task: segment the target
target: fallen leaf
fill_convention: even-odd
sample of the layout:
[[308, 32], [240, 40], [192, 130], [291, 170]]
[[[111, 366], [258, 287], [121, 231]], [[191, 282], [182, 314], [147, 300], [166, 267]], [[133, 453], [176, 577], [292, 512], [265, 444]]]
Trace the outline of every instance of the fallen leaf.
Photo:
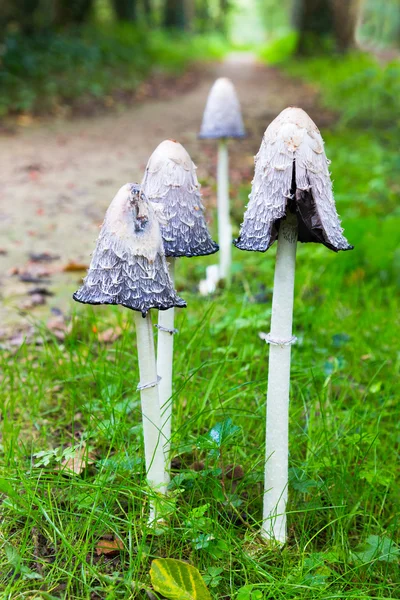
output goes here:
[[34, 284], [43, 283], [50, 283], [48, 279], [44, 279], [49, 275], [43, 275], [35, 276], [28, 273], [23, 273], [19, 275], [19, 280], [24, 283], [36, 283]]
[[74, 451], [74, 455], [69, 458], [62, 461], [60, 465], [57, 466], [56, 470], [67, 471], [79, 475], [91, 464], [95, 463], [95, 457], [93, 453], [89, 452], [87, 446], [83, 445], [83, 446]]
[[29, 344], [33, 342], [34, 335], [34, 331], [32, 327], [28, 328], [30, 329], [25, 330], [21, 330], [13, 333], [9, 332], [8, 333], [4, 332], [4, 335], [2, 335], [2, 339], [6, 340], [6, 346], [11, 347], [19, 347], [24, 344]]
[[54, 296], [54, 293], [49, 290], [48, 288], [42, 287], [36, 287], [28, 291], [28, 295], [32, 295], [39, 294], [43, 296], [47, 296], [49, 297]]
[[46, 304], [46, 297], [41, 294], [37, 293], [35, 294], [31, 294], [29, 299], [25, 300], [21, 305], [21, 309], [26, 310], [42, 305]]
[[119, 538], [115, 538], [111, 540], [104, 539], [100, 539], [96, 546], [96, 553], [98, 556], [103, 555], [109, 556], [117, 554], [119, 551], [124, 549], [124, 544]]
[[102, 332], [98, 333], [98, 339], [100, 342], [107, 343], [112, 343], [118, 339], [123, 334], [123, 330], [122, 328], [117, 326], [118, 327], [113, 328], [109, 328], [105, 330]]
[[154, 590], [158, 592], [170, 600], [211, 600], [211, 596], [201, 575], [197, 568], [183, 561], [176, 559], [164, 558], [166, 559], [156, 559], [151, 562], [150, 577]]
[[66, 334], [71, 332], [72, 328], [72, 322], [67, 324], [63, 315], [62, 314], [56, 316], [52, 318], [47, 321], [47, 327], [53, 334], [58, 340], [63, 341], [65, 338]]
[[241, 479], [244, 477], [244, 471], [242, 466], [240, 465], [232, 465], [234, 464], [226, 466], [225, 475], [227, 479], [233, 480], [233, 481]]
[[43, 282], [43, 279], [51, 275], [52, 273], [48, 266], [44, 266], [40, 264], [33, 262], [29, 262], [28, 264], [22, 267], [13, 267], [8, 271], [8, 275], [18, 275], [20, 280], [21, 281], [27, 283], [38, 283]]
[[28, 172], [33, 170], [34, 171], [42, 171], [43, 169], [43, 165], [39, 163], [31, 163], [26, 165], [21, 168], [21, 171], [25, 171]]
[[41, 253], [31, 253], [30, 252], [29, 257], [31, 261], [36, 263], [41, 262], [50, 262], [56, 260], [57, 260], [61, 257], [58, 255], [52, 254], [48, 252], [43, 252]]
[[75, 261], [69, 261], [62, 269], [62, 271], [67, 272], [72, 272], [85, 271], [88, 269], [88, 265], [86, 264], [74, 262]]
[[200, 461], [195, 461], [197, 462], [192, 463], [189, 468], [197, 472], [201, 471], [205, 469], [205, 466], [204, 462]]
[[34, 120], [32, 116], [28, 114], [22, 114], [18, 116], [16, 120], [18, 125], [25, 127], [29, 126], [33, 124]]

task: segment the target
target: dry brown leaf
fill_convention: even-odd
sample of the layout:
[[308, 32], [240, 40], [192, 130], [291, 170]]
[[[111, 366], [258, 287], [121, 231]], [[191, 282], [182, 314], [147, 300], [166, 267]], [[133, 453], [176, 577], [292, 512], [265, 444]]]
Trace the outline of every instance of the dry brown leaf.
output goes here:
[[31, 262], [35, 263], [48, 262], [55, 261], [60, 259], [60, 256], [46, 251], [47, 252], [33, 253], [29, 253], [29, 257]]
[[62, 267], [62, 271], [65, 272], [78, 272], [85, 271], [88, 269], [88, 265], [86, 264], [71, 261]]
[[30, 327], [23, 329], [18, 330], [12, 329], [4, 329], [0, 330], [0, 340], [4, 340], [5, 342], [4, 346], [9, 348], [14, 347], [19, 347], [23, 344], [28, 344], [33, 343], [34, 339], [34, 328], [30, 326]]
[[19, 126], [26, 127], [31, 126], [34, 122], [33, 116], [29, 114], [21, 114], [17, 117], [16, 121]]
[[72, 332], [72, 322], [67, 324], [63, 315], [59, 315], [52, 318], [47, 321], [47, 327], [59, 341], [63, 341], [68, 333]]
[[123, 329], [118, 326], [116, 327], [109, 328], [99, 333], [98, 334], [98, 339], [100, 342], [107, 343], [112, 343], [118, 339], [123, 333]]
[[49, 267], [33, 262], [28, 262], [25, 266], [19, 267], [13, 267], [9, 269], [8, 274], [11, 275], [18, 275], [22, 281], [27, 281], [34, 280], [50, 276], [53, 272]]
[[61, 463], [56, 469], [59, 470], [73, 473], [79, 475], [91, 464], [95, 463], [95, 457], [93, 453], [89, 452], [87, 446], [83, 445], [82, 447], [77, 449], [74, 453], [74, 456], [63, 461]]
[[28, 310], [34, 308], [34, 307], [46, 304], [46, 298], [44, 295], [40, 294], [32, 294], [29, 299], [25, 300], [21, 305], [20, 308], [24, 310]]
[[109, 556], [116, 554], [125, 547], [123, 543], [119, 538], [115, 538], [111, 540], [102, 539], [97, 543], [96, 548], [96, 554], [100, 556], [100, 555], [104, 555]]

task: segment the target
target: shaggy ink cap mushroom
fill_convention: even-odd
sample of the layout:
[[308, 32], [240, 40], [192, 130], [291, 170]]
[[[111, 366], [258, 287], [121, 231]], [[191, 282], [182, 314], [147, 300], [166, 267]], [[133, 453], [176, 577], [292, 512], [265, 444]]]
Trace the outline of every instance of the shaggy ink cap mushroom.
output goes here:
[[241, 112], [240, 104], [233, 83], [227, 78], [219, 78], [214, 83], [209, 93], [203, 117], [199, 138], [211, 138], [215, 139], [226, 138], [241, 138], [245, 136], [245, 132]]
[[336, 210], [328, 166], [329, 162], [324, 151], [324, 143], [318, 128], [305, 111], [299, 108], [289, 107], [282, 111], [266, 130], [260, 149], [255, 159], [255, 172], [248, 204], [238, 239], [233, 242], [238, 249], [265, 252], [278, 237], [280, 222], [287, 214], [288, 210], [296, 215], [298, 228], [298, 241], [320, 243], [334, 251], [353, 249], [344, 236], [339, 217]]
[[121, 187], [108, 208], [92, 258], [88, 273], [81, 288], [72, 295], [75, 301], [90, 304], [119, 304], [136, 311], [141, 312], [144, 318], [151, 308], [166, 310], [175, 306], [186, 307], [185, 301], [177, 295], [168, 272], [160, 230], [159, 220], [155, 210], [137, 184], [128, 183]]
[[163, 240], [166, 257], [191, 257], [212, 254], [218, 251], [219, 247], [211, 238], [206, 224], [199, 186], [195, 170], [196, 168], [184, 147], [176, 141], [166, 140], [159, 144], [149, 159], [142, 184], [142, 190], [155, 207], [161, 206], [166, 223], [161, 223], [161, 233]]

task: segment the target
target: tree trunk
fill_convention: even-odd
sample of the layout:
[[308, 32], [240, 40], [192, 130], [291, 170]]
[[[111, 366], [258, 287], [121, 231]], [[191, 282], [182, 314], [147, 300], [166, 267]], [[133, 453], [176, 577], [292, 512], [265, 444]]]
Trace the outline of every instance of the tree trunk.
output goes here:
[[39, 0], [1, 0], [0, 5], [0, 39], [10, 23], [16, 23], [21, 31], [24, 35], [29, 35], [33, 33], [35, 29], [35, 23], [34, 14], [38, 8], [39, 4]]
[[210, 14], [208, 0], [197, 0], [195, 7], [196, 23], [196, 27], [199, 32], [203, 33], [209, 31], [212, 27]]
[[166, 0], [164, 10], [164, 26], [167, 28], [173, 28], [184, 29], [186, 24], [185, 5], [185, 0]]
[[116, 16], [118, 20], [123, 21], [135, 21], [137, 16], [137, 9], [136, 0], [113, 0], [113, 5]]
[[301, 0], [298, 9], [299, 36], [298, 49], [299, 54], [317, 54], [324, 51], [328, 38], [333, 35], [334, 29], [333, 16], [331, 4], [329, 0]]
[[147, 25], [151, 25], [153, 22], [153, 15], [152, 4], [151, 0], [142, 0], [142, 6], [143, 14], [145, 22]]
[[74, 24], [80, 25], [87, 21], [93, 7], [93, 0], [57, 0], [56, 5], [56, 14], [55, 19], [56, 25], [62, 27]]
[[228, 13], [231, 7], [230, 0], [219, 0], [219, 10], [218, 17], [216, 23], [216, 29], [221, 32], [225, 34], [227, 33], [227, 21]]
[[333, 40], [338, 50], [345, 51], [354, 46], [356, 27], [358, 23], [362, 0], [298, 0], [295, 4], [295, 13], [299, 31], [298, 54], [316, 54], [326, 51], [329, 40]]
[[355, 34], [359, 19], [362, 1], [360, 0], [331, 0], [332, 4], [334, 24], [335, 34], [335, 39], [337, 47], [340, 51], [346, 51], [355, 45]]

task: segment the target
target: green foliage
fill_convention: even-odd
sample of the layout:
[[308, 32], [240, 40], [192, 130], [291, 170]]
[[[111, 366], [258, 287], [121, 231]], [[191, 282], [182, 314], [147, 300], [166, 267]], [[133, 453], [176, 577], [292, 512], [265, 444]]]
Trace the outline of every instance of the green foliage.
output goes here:
[[354, 550], [353, 555], [354, 560], [359, 564], [364, 564], [373, 563], [374, 561], [378, 561], [398, 564], [400, 556], [400, 549], [389, 537], [374, 535], [370, 535], [365, 542], [362, 543]]
[[258, 51], [258, 56], [269, 65], [273, 65], [283, 63], [291, 57], [296, 49], [298, 41], [298, 35], [296, 32], [292, 31], [274, 39], [261, 47]]
[[216, 423], [207, 434], [198, 439], [197, 445], [199, 449], [208, 451], [210, 457], [219, 457], [221, 449], [234, 439], [241, 432], [241, 428], [233, 424], [230, 418], [222, 422]]
[[55, 112], [65, 105], [94, 101], [107, 103], [107, 95], [117, 92], [122, 96], [134, 92], [140, 82], [152, 71], [157, 70], [172, 74], [179, 74], [189, 63], [199, 60], [220, 58], [226, 50], [223, 40], [218, 35], [198, 36], [168, 35], [164, 32], [142, 30], [128, 23], [118, 25], [82, 29], [74, 33], [48, 34], [26, 37], [16, 34], [9, 34], [4, 41], [2, 55], [0, 59], [0, 117], [10, 113], [31, 112], [46, 113]]
[[359, 36], [362, 41], [371, 44], [383, 46], [395, 46], [399, 47], [400, 37], [400, 7], [399, 0], [385, 0], [385, 2], [378, 2], [375, 0], [364, 0], [363, 9], [363, 17], [361, 25], [359, 29]]
[[317, 58], [306, 61], [293, 61], [288, 65], [287, 69], [290, 74], [301, 77], [311, 82], [317, 82], [321, 89], [323, 101], [325, 105], [340, 112], [343, 123], [357, 126], [377, 128], [393, 128], [399, 124], [398, 98], [400, 94], [400, 61], [396, 60], [384, 66], [380, 65], [370, 54], [355, 53], [344, 57]]
[[31, 580], [42, 580], [43, 578], [40, 574], [29, 569], [27, 566], [22, 563], [21, 557], [18, 552], [10, 543], [5, 546], [5, 554], [8, 561], [9, 566], [11, 566], [15, 574], [16, 574], [24, 579]]
[[198, 570], [190, 564], [179, 560], [166, 558], [154, 560], [151, 566], [150, 575], [152, 584], [155, 590], [160, 593], [166, 598], [170, 600], [211, 600], [211, 597], [203, 580]]

